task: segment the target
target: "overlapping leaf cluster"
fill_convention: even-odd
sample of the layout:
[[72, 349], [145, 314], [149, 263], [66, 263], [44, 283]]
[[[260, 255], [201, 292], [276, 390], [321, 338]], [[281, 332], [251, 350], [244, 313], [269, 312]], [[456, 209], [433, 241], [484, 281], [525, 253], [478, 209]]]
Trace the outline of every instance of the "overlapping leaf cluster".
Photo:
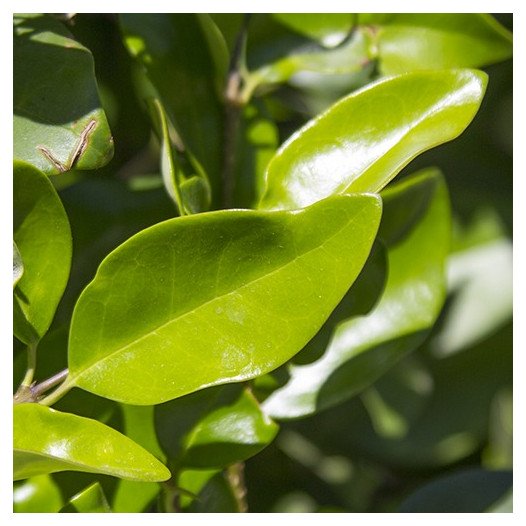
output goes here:
[[[15, 337], [27, 347], [15, 355], [14, 466], [16, 511], [108, 512], [175, 511], [243, 511], [247, 505], [241, 464], [272, 444], [293, 456], [302, 450], [288, 445], [304, 432], [313, 416], [325, 423], [319, 438], [338, 450], [339, 424], [355, 447], [392, 463], [440, 466], [466, 457], [479, 447], [483, 433], [475, 417], [472, 427], [442, 428], [442, 449], [424, 421], [442, 413], [450, 378], [444, 370], [469, 356], [461, 351], [491, 335], [510, 318], [509, 279], [487, 281], [487, 267], [509, 268], [509, 243], [491, 214], [477, 235], [451, 236], [452, 216], [446, 180], [438, 168], [425, 168], [398, 181], [391, 182], [415, 157], [460, 135], [475, 117], [486, 91], [487, 75], [478, 69], [511, 57], [511, 35], [489, 15], [278, 14], [274, 15], [127, 14], [105, 20], [128, 75], [137, 95], [135, 110], [151, 143], [125, 162], [118, 157], [102, 170], [114, 152], [108, 122], [126, 119], [126, 96], [116, 101], [97, 88], [92, 54], [68, 32], [67, 24], [49, 15], [14, 16], [14, 191], [13, 296]], [[474, 323], [474, 309], [498, 290], [501, 297], [482, 323]], [[493, 503], [510, 488], [508, 473], [491, 478]], [[431, 506], [438, 490], [409, 498], [403, 510]], [[95, 27], [79, 14], [70, 29], [81, 37]], [[488, 404], [506, 383], [504, 372], [485, 392]], [[444, 359], [423, 363], [417, 349], [427, 348]], [[478, 483], [486, 472], [475, 472], [471, 478], [454, 478], [454, 484]], [[354, 430], [348, 418], [329, 418], [351, 403]], [[463, 385], [468, 377], [458, 372], [457, 383]], [[446, 320], [432, 332], [441, 312]]]

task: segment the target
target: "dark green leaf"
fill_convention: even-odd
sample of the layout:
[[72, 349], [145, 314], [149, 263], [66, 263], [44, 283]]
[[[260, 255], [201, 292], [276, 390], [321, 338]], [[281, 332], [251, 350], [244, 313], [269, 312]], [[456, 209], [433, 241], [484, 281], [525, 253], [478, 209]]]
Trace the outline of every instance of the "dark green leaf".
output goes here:
[[111, 510], [100, 484], [97, 481], [70, 499], [67, 505], [60, 510], [61, 513], [111, 513]]
[[99, 100], [94, 73], [93, 57], [87, 49], [74, 40], [62, 24], [50, 16], [30, 14], [14, 16], [14, 144], [14, 157], [31, 163], [48, 175], [60, 173], [73, 167], [83, 170], [94, 169], [105, 165], [113, 156], [113, 143], [107, 121]]
[[30, 478], [22, 482], [15, 483], [13, 494], [13, 511], [16, 513], [55, 513], [59, 511], [63, 504], [63, 499], [60, 490], [49, 475], [40, 475]]
[[101, 473], [132, 480], [143, 480], [156, 481], [169, 479], [170, 473], [166, 467], [145, 450], [128, 438], [100, 422], [71, 414], [59, 412], [40, 404], [18, 404], [14, 408], [14, 481], [36, 475], [68, 470]]
[[120, 19], [126, 45], [129, 51], [144, 67], [185, 146], [196, 159], [196, 171], [200, 164], [208, 176], [213, 190], [213, 196], [219, 196], [220, 171], [222, 166], [222, 110], [217, 91], [218, 78], [224, 70], [224, 59], [219, 56], [226, 54], [226, 47], [219, 32], [210, 30], [214, 23], [205, 16], [197, 14], [122, 14]]
[[512, 473], [508, 471], [488, 471], [481, 469], [469, 469], [440, 477], [417, 490], [402, 503], [399, 511], [403, 513], [480, 513], [486, 511], [509, 491], [513, 483]]
[[68, 219], [61, 202], [53, 186], [41, 171], [24, 162], [14, 161], [14, 170], [13, 194], [14, 202], [14, 239], [24, 263], [24, 272], [14, 291], [14, 331], [17, 338], [26, 343], [33, 343], [39, 340], [48, 330], [65, 287], [69, 276], [72, 248], [71, 234]]
[[272, 16], [281, 23], [292, 29], [294, 31], [317, 40], [322, 44], [328, 47], [333, 47], [339, 45], [347, 37], [357, 21], [357, 16], [353, 14], [341, 13], [275, 13]]
[[266, 209], [290, 209], [306, 206], [335, 193], [380, 191], [408, 163], [421, 152], [457, 137], [472, 120], [482, 100], [487, 78], [484, 73], [470, 70], [451, 70], [447, 71], [413, 73], [384, 80], [368, 86], [337, 103], [297, 132], [284, 144], [269, 164], [266, 175], [267, 188], [259, 207]]
[[333, 336], [321, 358], [307, 365], [291, 366], [290, 379], [284, 387], [274, 392], [263, 404], [264, 409], [271, 417], [286, 418], [305, 416], [340, 402], [354, 395], [371, 383], [419, 343], [435, 321], [442, 307], [445, 295], [444, 265], [449, 248], [449, 204], [446, 186], [440, 173], [431, 169], [402, 182], [383, 193], [384, 211], [379, 235], [388, 248], [388, 274], [385, 289], [375, 308], [367, 315], [348, 319], [336, 326]]
[[162, 446], [167, 453], [171, 464], [178, 467], [203, 469], [225, 467], [235, 462], [245, 460], [258, 452], [274, 439], [279, 427], [262, 413], [256, 400], [250, 392], [238, 385], [212, 387], [163, 404], [156, 407], [156, 428]]
[[288, 212], [222, 211], [183, 217], [161, 223], [136, 235], [118, 248], [103, 262], [95, 278], [80, 297], [73, 316], [69, 348], [70, 384], [113, 399], [141, 405], [160, 403], [208, 386], [249, 379], [274, 369], [299, 351], [316, 332], [360, 272], [372, 245], [381, 212], [379, 198], [369, 195], [335, 196], [302, 211]]

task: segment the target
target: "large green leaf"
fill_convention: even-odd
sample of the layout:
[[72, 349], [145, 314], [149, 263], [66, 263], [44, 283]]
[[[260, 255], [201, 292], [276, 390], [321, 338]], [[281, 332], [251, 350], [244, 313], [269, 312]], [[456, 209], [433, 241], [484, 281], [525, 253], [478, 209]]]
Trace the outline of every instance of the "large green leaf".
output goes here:
[[144, 67], [150, 80], [155, 87], [185, 146], [202, 166], [209, 178], [213, 189], [213, 196], [218, 196], [219, 192], [220, 173], [222, 165], [222, 109], [217, 91], [217, 77], [224, 73], [225, 65], [226, 46], [214, 23], [204, 14], [121, 14], [120, 19], [125, 43], [129, 51]]
[[69, 346], [70, 383], [105, 397], [140, 405], [160, 403], [208, 386], [253, 378], [276, 368], [298, 352], [318, 330], [358, 275], [370, 251], [381, 213], [379, 197], [371, 195], [335, 196], [306, 209], [291, 212], [221, 211], [173, 219], [144, 230], [119, 247], [103, 261], [94, 280], [83, 292], [73, 314]]
[[74, 40], [62, 24], [50, 16], [30, 14], [26, 15], [14, 15], [14, 84], [13, 88], [14, 122], [14, 157], [29, 162], [39, 168], [47, 175], [56, 174], [74, 167], [81, 170], [94, 169], [105, 165], [113, 156], [113, 143], [107, 121], [99, 100], [94, 72], [93, 58], [90, 51]]
[[281, 388], [275, 391], [263, 404], [264, 410], [274, 418], [291, 418], [305, 416], [340, 402], [356, 394], [376, 379], [421, 341], [438, 316], [445, 298], [445, 259], [449, 249], [450, 225], [447, 189], [440, 174], [432, 170], [423, 172], [383, 193], [384, 211], [379, 236], [388, 247], [388, 277], [383, 294], [374, 309], [366, 315], [348, 319], [336, 326], [331, 340], [320, 359], [306, 365], [290, 366], [290, 380]]
[[281, 148], [270, 163], [266, 173], [267, 187], [259, 208], [272, 209], [290, 209], [308, 205], [335, 193], [379, 191], [407, 164], [421, 152], [458, 136], [472, 120], [479, 107], [486, 84], [486, 73], [469, 70], [449, 70], [406, 74], [374, 83], [340, 101], [295, 133]]
[[156, 427], [161, 444], [169, 456], [171, 466], [205, 469], [225, 467], [235, 462], [245, 460], [260, 451], [273, 440], [278, 430], [278, 426], [263, 414], [254, 396], [240, 385], [228, 385], [209, 388], [166, 403], [156, 407]]
[[24, 264], [24, 273], [14, 289], [14, 331], [17, 338], [26, 343], [33, 343], [39, 340], [47, 331], [55, 313], [56, 308], [65, 288], [69, 275], [72, 250], [71, 234], [68, 219], [61, 202], [52, 184], [42, 172], [25, 162], [14, 161], [13, 197], [14, 201], [14, 239]]
[[112, 511], [108, 503], [102, 488], [98, 482], [95, 482], [82, 491], [71, 498], [68, 503], [59, 511], [62, 513], [109, 513]]
[[59, 511], [63, 504], [63, 498], [60, 490], [53, 480], [49, 475], [39, 475], [20, 482], [16, 483], [13, 492], [13, 511], [16, 513], [55, 513]]
[[359, 14], [359, 24], [372, 35], [378, 58], [380, 71], [386, 75], [398, 74], [416, 70], [467, 67], [481, 67], [512, 57], [512, 35], [490, 15], [473, 13], [407, 13], [377, 14]]
[[106, 474], [121, 478], [133, 480], [159, 481], [168, 479], [170, 474], [169, 470], [149, 453], [125, 436], [97, 421], [67, 413], [62, 413], [41, 405], [32, 403], [15, 405], [13, 410], [14, 416], [14, 479], [19, 480], [37, 475], [67, 470]]

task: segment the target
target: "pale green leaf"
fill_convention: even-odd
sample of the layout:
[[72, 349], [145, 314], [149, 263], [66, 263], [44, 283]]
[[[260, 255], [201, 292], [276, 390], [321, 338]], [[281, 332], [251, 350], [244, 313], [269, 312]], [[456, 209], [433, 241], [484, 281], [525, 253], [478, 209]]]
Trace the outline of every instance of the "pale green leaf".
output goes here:
[[52, 184], [42, 172], [25, 162], [14, 161], [13, 197], [14, 201], [14, 239], [24, 264], [24, 273], [14, 289], [14, 334], [22, 341], [29, 344], [38, 341], [48, 330], [66, 285], [69, 275], [72, 251], [71, 231], [66, 213]]
[[22, 482], [15, 483], [13, 494], [13, 511], [16, 513], [55, 513], [59, 511], [63, 504], [63, 499], [59, 488], [49, 475], [39, 475], [30, 478]]
[[266, 175], [267, 188], [259, 207], [266, 209], [291, 209], [308, 205], [335, 193], [352, 192], [378, 192], [407, 164], [420, 153], [458, 136], [472, 120], [478, 109], [484, 93], [487, 78], [485, 73], [468, 70], [443, 71], [411, 73], [377, 82], [341, 100], [294, 134], [280, 149], [270, 163]]
[[449, 203], [445, 184], [440, 174], [433, 170], [423, 172], [383, 193], [384, 213], [379, 233], [388, 250], [388, 275], [384, 291], [374, 309], [366, 315], [347, 319], [336, 326], [331, 340], [320, 358], [306, 365], [290, 366], [290, 380], [281, 388], [275, 391], [263, 404], [263, 408], [271, 417], [284, 419], [305, 416], [336, 404], [356, 394], [373, 382], [419, 343], [434, 323], [442, 307], [445, 296], [445, 261], [449, 248]]
[[98, 482], [95, 482], [71, 498], [66, 506], [65, 506], [59, 511], [62, 513], [112, 513], [102, 488]]
[[510, 58], [513, 50], [511, 33], [501, 25], [490, 15], [475, 13], [402, 13], [380, 14], [359, 14], [359, 24], [372, 34], [377, 50], [380, 71], [387, 76], [416, 70], [467, 67], [483, 67]]
[[63, 413], [35, 403], [15, 405], [13, 410], [14, 416], [13, 443], [14, 451], [14, 481], [38, 475], [62, 471], [79, 471], [105, 474], [132, 480], [159, 481], [168, 479], [170, 475], [168, 469], [150, 454], [130, 439], [109, 427], [97, 421], [67, 413]]
[[106, 397], [139, 405], [160, 403], [208, 386], [251, 379], [276, 368], [297, 353], [318, 330], [356, 278], [369, 254], [381, 213], [379, 198], [371, 195], [335, 196], [306, 209], [292, 212], [220, 211], [173, 219], [144, 230], [119, 247], [103, 261], [94, 280], [84, 291], [78, 301], [73, 315], [69, 346], [69, 383]]
[[205, 469], [225, 467], [236, 462], [243, 461], [259, 452], [273, 440], [278, 430], [278, 426], [263, 414], [254, 396], [240, 385], [228, 385], [212, 387], [180, 398], [156, 407], [156, 429], [162, 446], [169, 456], [170, 464], [176, 467]]
[[89, 50], [74, 40], [62, 24], [51, 16], [34, 14], [24, 15], [14, 14], [14, 25], [13, 61], [14, 67], [13, 105], [14, 111], [14, 157], [31, 163], [49, 176], [74, 168], [82, 170], [94, 169], [106, 165], [113, 155], [113, 142], [106, 117], [99, 99], [94, 72], [93, 58]]

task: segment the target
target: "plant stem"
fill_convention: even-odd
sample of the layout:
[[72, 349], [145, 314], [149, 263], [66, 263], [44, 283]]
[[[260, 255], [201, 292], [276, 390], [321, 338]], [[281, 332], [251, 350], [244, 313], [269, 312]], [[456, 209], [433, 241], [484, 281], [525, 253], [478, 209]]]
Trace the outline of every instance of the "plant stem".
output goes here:
[[36, 354], [37, 344], [30, 344], [27, 348], [27, 370], [24, 378], [21, 383], [20, 388], [30, 388], [33, 381], [35, 371], [36, 367]]
[[248, 505], [246, 499], [247, 490], [245, 485], [244, 476], [244, 462], [238, 462], [228, 467], [226, 471], [226, 475], [235, 499], [237, 503], [239, 512], [244, 513], [248, 512]]
[[52, 405], [65, 395], [74, 385], [72, 381], [67, 381], [68, 373], [68, 369], [64, 369], [55, 375], [35, 386], [33, 389], [36, 397], [48, 390], [56, 385], [61, 384], [51, 394], [39, 401], [40, 404], [48, 406]]
[[229, 208], [232, 206], [234, 187], [234, 178], [236, 146], [240, 120], [242, 109], [246, 102], [241, 96], [242, 75], [241, 70], [244, 65], [244, 52], [250, 15], [246, 14], [244, 18], [242, 26], [238, 34], [237, 39], [232, 54], [224, 92], [224, 138], [223, 149], [224, 153], [222, 175], [222, 208]]

